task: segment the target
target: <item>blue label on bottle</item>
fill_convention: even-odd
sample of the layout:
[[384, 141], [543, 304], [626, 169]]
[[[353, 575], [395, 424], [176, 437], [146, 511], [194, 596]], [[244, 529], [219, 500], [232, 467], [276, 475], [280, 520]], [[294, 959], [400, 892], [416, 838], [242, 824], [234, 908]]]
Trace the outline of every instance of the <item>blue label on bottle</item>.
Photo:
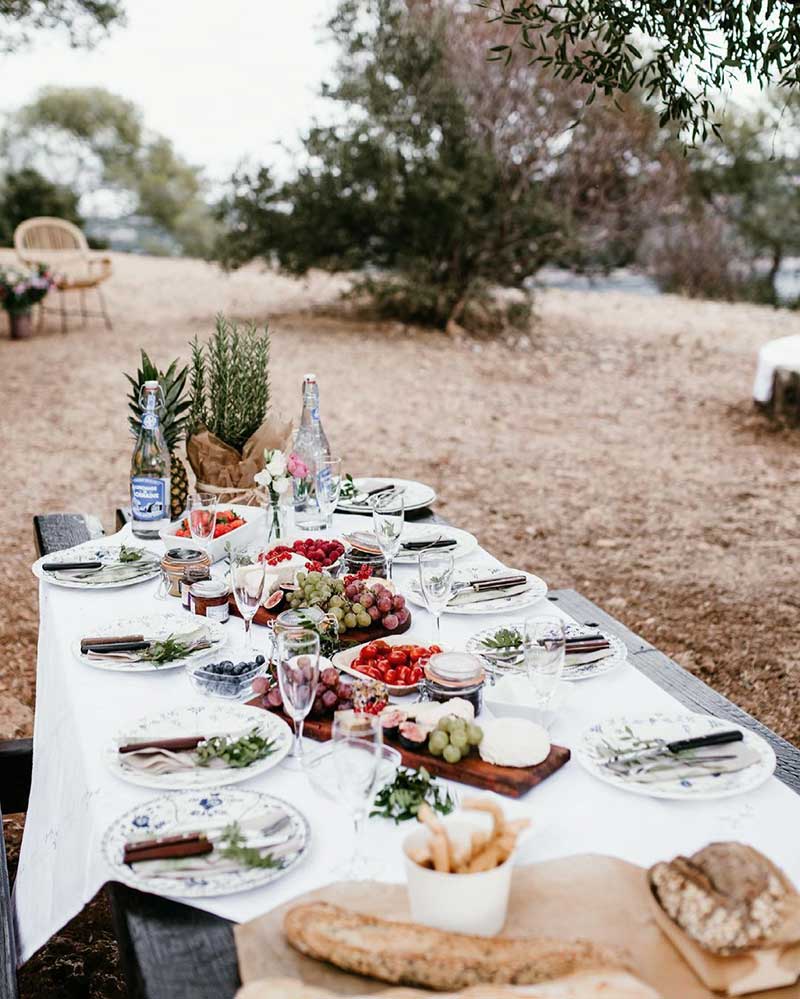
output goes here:
[[310, 413], [311, 417], [314, 422], [319, 422], [320, 416], [319, 407], [311, 407]]
[[156, 521], [164, 519], [168, 516], [167, 497], [167, 479], [137, 476], [131, 480], [131, 506], [133, 519], [139, 521]]
[[158, 419], [156, 413], [152, 412], [145, 412], [142, 419], [142, 425], [145, 430], [155, 430], [158, 425]]

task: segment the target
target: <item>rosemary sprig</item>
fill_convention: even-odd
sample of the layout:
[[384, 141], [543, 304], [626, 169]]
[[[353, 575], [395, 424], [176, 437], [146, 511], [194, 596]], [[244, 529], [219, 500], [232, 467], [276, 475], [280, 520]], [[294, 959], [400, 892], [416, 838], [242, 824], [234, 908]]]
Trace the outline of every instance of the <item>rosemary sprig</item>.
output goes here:
[[284, 866], [284, 861], [274, 858], [270, 853], [262, 854], [258, 848], [245, 846], [246, 841], [237, 822], [233, 822], [222, 830], [219, 841], [221, 849], [219, 851], [222, 856], [235, 861], [246, 867], [253, 868], [280, 869]]
[[376, 795], [371, 815], [392, 819], [396, 824], [416, 818], [421, 805], [426, 802], [435, 810], [443, 814], [449, 814], [455, 806], [455, 802], [449, 792], [434, 781], [424, 766], [417, 771], [399, 766], [393, 781], [385, 785]]
[[247, 735], [236, 740], [231, 741], [227, 736], [215, 736], [199, 744], [195, 752], [200, 766], [207, 766], [215, 759], [222, 759], [230, 768], [243, 768], [274, 753], [276, 749], [274, 741], [270, 739], [266, 739], [259, 735], [258, 728], [254, 727]]
[[199, 647], [196, 643], [187, 643], [170, 635], [162, 640], [154, 642], [146, 652], [146, 660], [161, 664], [184, 658]]
[[142, 559], [142, 550], [137, 548], [132, 548], [123, 544], [120, 546], [119, 561], [122, 563], [127, 563], [139, 561]]
[[345, 500], [354, 498], [357, 494], [358, 490], [355, 484], [352, 475], [348, 474], [345, 475], [341, 485], [340, 498]]

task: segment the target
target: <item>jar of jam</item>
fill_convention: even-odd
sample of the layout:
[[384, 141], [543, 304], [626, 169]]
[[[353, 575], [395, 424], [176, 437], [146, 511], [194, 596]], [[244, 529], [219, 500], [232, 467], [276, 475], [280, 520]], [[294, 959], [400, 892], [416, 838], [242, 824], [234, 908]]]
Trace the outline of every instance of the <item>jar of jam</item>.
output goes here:
[[474, 655], [462, 652], [443, 652], [435, 654], [428, 659], [424, 667], [425, 675], [421, 685], [423, 696], [435, 702], [444, 703], [453, 698], [461, 698], [472, 702], [476, 716], [481, 712], [485, 674], [481, 659]]
[[182, 606], [188, 611], [193, 611], [190, 591], [193, 584], [201, 581], [210, 579], [210, 569], [206, 566], [187, 566], [184, 571], [180, 584]]
[[225, 624], [229, 620], [230, 612], [228, 595], [229, 590], [226, 582], [218, 579], [205, 579], [193, 583], [190, 590], [191, 605], [194, 613]]
[[345, 569], [346, 574], [357, 574], [359, 570], [366, 565], [372, 570], [371, 575], [376, 578], [385, 578], [387, 573], [387, 565], [383, 554], [379, 552], [369, 552], [354, 548], [350, 548], [344, 555]]

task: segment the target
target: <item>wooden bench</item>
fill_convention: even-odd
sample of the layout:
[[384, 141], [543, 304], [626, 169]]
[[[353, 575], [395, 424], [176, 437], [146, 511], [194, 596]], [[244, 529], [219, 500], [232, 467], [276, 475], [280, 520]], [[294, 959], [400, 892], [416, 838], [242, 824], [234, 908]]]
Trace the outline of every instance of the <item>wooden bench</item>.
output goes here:
[[[231, 999], [239, 984], [232, 923], [198, 909], [135, 890], [115, 882], [106, 885], [120, 949], [120, 958], [131, 996], [141, 999]], [[627, 647], [630, 663], [673, 696], [690, 711], [711, 714], [743, 725], [759, 733], [771, 743], [778, 757], [776, 776], [795, 792], [800, 794], [800, 750], [773, 732], [742, 709], [683, 668], [585, 597], [572, 589], [552, 591], [547, 598], [580, 623], [606, 630], [621, 639]]]

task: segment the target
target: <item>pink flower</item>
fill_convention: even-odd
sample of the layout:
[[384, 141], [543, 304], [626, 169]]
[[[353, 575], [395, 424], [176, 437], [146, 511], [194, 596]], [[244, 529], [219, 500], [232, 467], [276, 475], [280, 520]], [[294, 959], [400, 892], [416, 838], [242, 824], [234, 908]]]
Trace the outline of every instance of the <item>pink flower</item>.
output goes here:
[[309, 476], [309, 471], [308, 466], [294, 453], [289, 456], [287, 463], [287, 467], [289, 474], [295, 478], [303, 479]]

